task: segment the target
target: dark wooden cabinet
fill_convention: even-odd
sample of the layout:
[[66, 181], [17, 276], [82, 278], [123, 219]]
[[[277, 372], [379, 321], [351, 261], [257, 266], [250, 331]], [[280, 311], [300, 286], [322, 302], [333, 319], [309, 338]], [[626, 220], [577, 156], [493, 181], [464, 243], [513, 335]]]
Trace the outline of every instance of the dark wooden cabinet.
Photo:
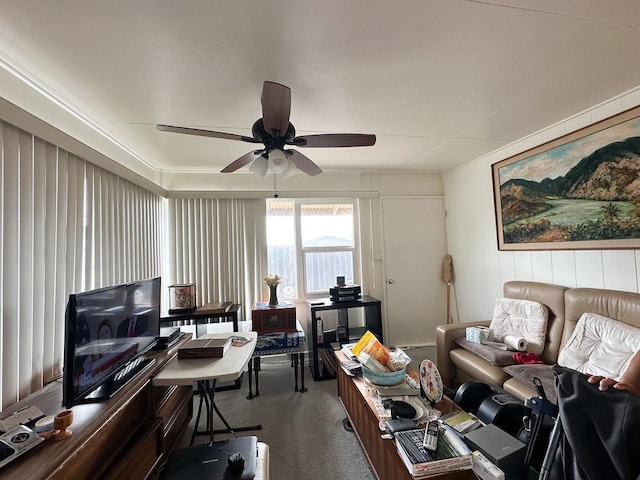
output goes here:
[[369, 329], [383, 343], [381, 303], [378, 299], [368, 296], [362, 296], [359, 300], [335, 302], [328, 298], [307, 301], [308, 309], [308, 323], [307, 327], [309, 351], [309, 364], [314, 380], [335, 379], [336, 369], [336, 361], [333, 353], [334, 345], [355, 342]]
[[263, 302], [253, 304], [251, 317], [252, 321], [252, 330], [257, 332], [260, 335], [267, 333], [284, 332], [290, 332], [292, 333], [297, 331], [296, 320], [296, 308], [292, 301], [290, 304], [280, 304], [275, 306], [271, 306]]
[[[193, 414], [192, 386], [154, 387], [150, 380], [177, 352], [177, 348], [189, 339], [191, 335], [186, 335], [170, 349], [151, 352], [148, 357], [155, 359], [153, 363], [128, 383], [110, 399], [103, 402], [73, 406], [73, 422], [70, 428], [72, 435], [60, 441], [47, 440], [0, 470], [0, 479], [54, 479], [58, 480], [107, 479], [132, 480], [149, 478], [154, 469], [162, 462], [164, 457], [178, 446]], [[53, 415], [62, 411], [62, 381], [55, 381], [3, 412], [2, 418], [25, 406], [36, 406], [46, 415]]]

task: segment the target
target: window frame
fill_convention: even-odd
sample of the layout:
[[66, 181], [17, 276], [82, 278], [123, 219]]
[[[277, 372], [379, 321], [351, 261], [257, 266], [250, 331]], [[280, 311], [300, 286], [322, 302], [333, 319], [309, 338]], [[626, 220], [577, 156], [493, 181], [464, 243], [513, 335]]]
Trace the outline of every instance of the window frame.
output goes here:
[[[328, 297], [330, 291], [308, 291], [307, 281], [306, 254], [312, 253], [351, 252], [353, 262], [353, 282], [360, 285], [362, 276], [361, 257], [362, 253], [360, 233], [359, 210], [360, 206], [357, 198], [325, 198], [285, 199], [279, 198], [275, 201], [285, 201], [293, 203], [293, 216], [295, 237], [294, 242], [296, 269], [296, 300], [303, 301], [308, 299]], [[312, 205], [333, 205], [351, 205], [353, 220], [353, 246], [336, 246], [302, 247], [302, 212], [303, 206]]]

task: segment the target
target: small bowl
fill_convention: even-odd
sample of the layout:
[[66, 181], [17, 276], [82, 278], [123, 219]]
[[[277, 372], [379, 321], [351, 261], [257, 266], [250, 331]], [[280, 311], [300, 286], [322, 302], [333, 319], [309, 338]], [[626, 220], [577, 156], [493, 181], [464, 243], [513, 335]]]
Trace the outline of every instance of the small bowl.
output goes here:
[[389, 386], [396, 385], [402, 383], [405, 379], [406, 367], [402, 368], [401, 370], [388, 372], [378, 372], [371, 370], [367, 368], [363, 365], [362, 370], [364, 378], [373, 384], [381, 386]]

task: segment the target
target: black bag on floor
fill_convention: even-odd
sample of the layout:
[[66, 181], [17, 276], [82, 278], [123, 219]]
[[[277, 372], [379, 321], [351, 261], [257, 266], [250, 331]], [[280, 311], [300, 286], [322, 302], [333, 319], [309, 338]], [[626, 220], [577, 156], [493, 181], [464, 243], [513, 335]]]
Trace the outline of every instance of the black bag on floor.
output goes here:
[[585, 374], [556, 365], [555, 370], [559, 413], [539, 479], [568, 480], [579, 479], [602, 480], [640, 480], [640, 397], [625, 391], [619, 391], [612, 388], [603, 392], [599, 390], [597, 385], [590, 384]]

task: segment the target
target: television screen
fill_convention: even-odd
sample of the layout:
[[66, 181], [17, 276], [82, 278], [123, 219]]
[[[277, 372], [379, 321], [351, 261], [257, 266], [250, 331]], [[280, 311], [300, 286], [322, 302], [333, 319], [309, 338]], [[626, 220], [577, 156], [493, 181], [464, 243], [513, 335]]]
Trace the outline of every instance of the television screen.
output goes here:
[[98, 400], [110, 397], [120, 385], [115, 385], [114, 380], [116, 373], [155, 344], [159, 335], [160, 327], [160, 278], [153, 278], [132, 283], [99, 289], [70, 295], [67, 306], [65, 340], [65, 360], [63, 376], [63, 402], [66, 407], [85, 401]]

